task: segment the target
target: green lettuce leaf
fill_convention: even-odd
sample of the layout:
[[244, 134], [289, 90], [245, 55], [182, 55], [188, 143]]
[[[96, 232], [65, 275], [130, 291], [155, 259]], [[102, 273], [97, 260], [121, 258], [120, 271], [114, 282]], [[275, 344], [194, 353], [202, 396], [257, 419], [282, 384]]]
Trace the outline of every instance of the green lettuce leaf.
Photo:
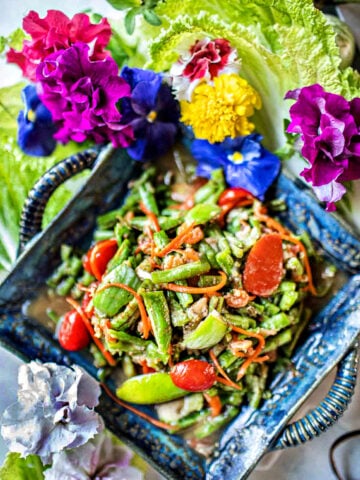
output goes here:
[[326, 90], [343, 95], [349, 99], [360, 95], [360, 75], [349, 67], [343, 71], [339, 68], [341, 60], [333, 29], [321, 11], [315, 9], [311, 0], [279, 0], [272, 2], [265, 0], [243, 0], [239, 3], [228, 0], [167, 0], [158, 5], [156, 12], [162, 20], [163, 29], [159, 35], [158, 29], [146, 29], [150, 40], [150, 60], [148, 67], [159, 71], [168, 70], [177, 57], [179, 49], [183, 45], [188, 45], [200, 38], [226, 38], [237, 50], [242, 65], [240, 73], [262, 96], [263, 108], [252, 117], [258, 131], [264, 136], [264, 142], [267, 147], [273, 150], [283, 147], [286, 142], [283, 127], [284, 119], [289, 117], [288, 111], [291, 103], [283, 100], [287, 91], [316, 83], [320, 83]]
[[[83, 144], [70, 143], [65, 146], [59, 145], [50, 157], [31, 157], [24, 154], [19, 148], [16, 141], [17, 133], [17, 120], [18, 113], [23, 107], [21, 100], [21, 91], [24, 84], [17, 85], [0, 89], [0, 278], [2, 278], [15, 262], [19, 235], [19, 226], [22, 209], [29, 192], [33, 186], [45, 171], [64, 158], [86, 148]], [[58, 189], [51, 198], [47, 206], [44, 217], [44, 225], [54, 217], [72, 196], [75, 190], [84, 179], [87, 174], [79, 174]]]
[[44, 468], [41, 461], [38, 456], [34, 455], [30, 455], [25, 458], [21, 458], [19, 453], [8, 453], [6, 457], [5, 461], [3, 465], [0, 469], [0, 476], [1, 480], [44, 480], [44, 473], [43, 475]]

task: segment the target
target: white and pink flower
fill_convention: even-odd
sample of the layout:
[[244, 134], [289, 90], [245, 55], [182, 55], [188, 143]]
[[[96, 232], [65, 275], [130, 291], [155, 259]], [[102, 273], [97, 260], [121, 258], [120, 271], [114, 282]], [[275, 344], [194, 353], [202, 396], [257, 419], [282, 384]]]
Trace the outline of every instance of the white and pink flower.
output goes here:
[[184, 100], [191, 101], [192, 92], [197, 85], [203, 81], [212, 82], [213, 78], [225, 73], [238, 73], [240, 69], [240, 62], [237, 57], [237, 51], [233, 49], [228, 41], [224, 39], [219, 39], [211, 40], [207, 38], [199, 40], [188, 49], [181, 54], [178, 60], [172, 67], [170, 71], [170, 75], [172, 79], [172, 86], [178, 100]]

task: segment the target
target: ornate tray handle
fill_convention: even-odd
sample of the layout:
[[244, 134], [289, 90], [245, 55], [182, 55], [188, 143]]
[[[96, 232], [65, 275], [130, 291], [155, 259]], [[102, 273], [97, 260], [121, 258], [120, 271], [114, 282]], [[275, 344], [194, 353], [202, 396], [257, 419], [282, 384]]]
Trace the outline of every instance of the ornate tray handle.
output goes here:
[[358, 354], [357, 344], [339, 364], [336, 377], [333, 384], [324, 400], [310, 412], [301, 419], [291, 424], [286, 427], [273, 448], [275, 450], [297, 446], [315, 438], [332, 426], [344, 412], [350, 404], [355, 389], [357, 372]]

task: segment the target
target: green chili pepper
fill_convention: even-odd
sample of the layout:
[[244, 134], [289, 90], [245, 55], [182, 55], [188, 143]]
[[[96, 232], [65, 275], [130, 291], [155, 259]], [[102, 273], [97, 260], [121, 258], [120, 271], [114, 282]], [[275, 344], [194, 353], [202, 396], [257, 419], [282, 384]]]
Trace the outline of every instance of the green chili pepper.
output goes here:
[[154, 336], [160, 352], [164, 354], [168, 353], [171, 342], [171, 333], [170, 311], [163, 291], [144, 292], [142, 295], [144, 302], [151, 324]]
[[201, 260], [189, 263], [172, 268], [167, 270], [155, 271], [151, 274], [151, 278], [152, 282], [156, 284], [161, 283], [166, 283], [189, 278], [208, 272], [211, 268], [210, 264], [205, 259], [201, 259]]
[[149, 374], [139, 375], [126, 380], [116, 391], [116, 395], [121, 399], [128, 402], [139, 404], [153, 404], [166, 402], [186, 396], [189, 392], [177, 387], [172, 381], [170, 374], [162, 372], [157, 372]]
[[220, 342], [225, 335], [228, 329], [228, 327], [222, 316], [214, 309], [203, 321], [202, 320], [194, 330], [184, 337], [183, 346], [189, 349], [205, 349], [213, 346]]

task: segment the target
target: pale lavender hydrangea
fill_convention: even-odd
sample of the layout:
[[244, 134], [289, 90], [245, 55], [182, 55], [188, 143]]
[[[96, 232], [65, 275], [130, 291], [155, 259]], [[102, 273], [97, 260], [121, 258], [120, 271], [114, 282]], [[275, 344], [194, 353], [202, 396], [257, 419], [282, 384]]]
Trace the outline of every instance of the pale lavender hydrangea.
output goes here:
[[335, 202], [341, 199], [346, 189], [342, 183], [360, 178], [360, 98], [355, 98], [350, 101], [339, 95], [327, 92], [320, 85], [317, 84], [288, 92], [284, 98], [296, 100], [290, 109], [291, 122], [288, 127], [287, 132], [300, 134], [302, 145], [301, 152], [304, 158], [309, 161], [310, 167], [304, 169], [301, 173], [305, 180], [313, 185], [315, 192], [319, 199], [326, 202], [328, 211], [335, 210]]
[[129, 464], [133, 455], [129, 449], [117, 443], [115, 444], [108, 431], [100, 434], [77, 449], [65, 450], [53, 456], [53, 462], [52, 467], [44, 471], [45, 480], [143, 480], [143, 475], [141, 471]]
[[78, 366], [68, 367], [58, 365], [54, 363], [41, 363], [33, 361], [20, 367], [18, 378], [19, 387], [18, 392], [18, 401], [6, 409], [1, 420], [1, 433], [6, 442], [10, 451], [20, 453], [23, 458], [32, 453], [39, 455], [45, 465], [50, 463], [54, 453], [59, 452], [66, 448], [73, 448], [81, 446], [103, 429], [103, 422], [101, 418], [94, 410], [101, 392], [99, 385], [94, 379]]

